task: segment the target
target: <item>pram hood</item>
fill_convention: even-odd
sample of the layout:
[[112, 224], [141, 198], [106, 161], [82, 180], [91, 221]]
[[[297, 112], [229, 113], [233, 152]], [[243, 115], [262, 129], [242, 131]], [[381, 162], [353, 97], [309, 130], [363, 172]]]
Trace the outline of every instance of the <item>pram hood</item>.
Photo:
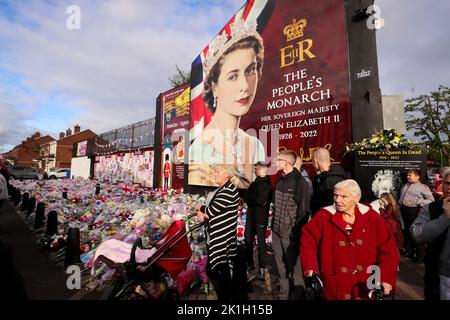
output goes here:
[[[178, 220], [173, 222], [156, 243], [154, 248], [146, 249], [136, 248], [135, 258], [138, 263], [153, 263], [158, 267], [164, 269], [175, 280], [181, 272], [185, 270], [188, 262], [193, 254], [187, 238], [185, 226], [183, 220]], [[92, 275], [95, 271], [94, 267], [99, 257], [103, 257], [116, 264], [122, 264], [130, 261], [133, 245], [116, 239], [108, 239], [99, 246], [95, 253], [92, 266]]]
[[[154, 256], [158, 261], [154, 264], [160, 267], [170, 274], [172, 279], [176, 279], [181, 272], [185, 270], [188, 263], [192, 255], [192, 250], [187, 239], [184, 221], [180, 220], [175, 220], [169, 227], [156, 244], [159, 248], [157, 252]], [[170, 249], [158, 259], [159, 253], [164, 251], [168, 248]], [[175, 244], [176, 240], [180, 240], [179, 242]]]

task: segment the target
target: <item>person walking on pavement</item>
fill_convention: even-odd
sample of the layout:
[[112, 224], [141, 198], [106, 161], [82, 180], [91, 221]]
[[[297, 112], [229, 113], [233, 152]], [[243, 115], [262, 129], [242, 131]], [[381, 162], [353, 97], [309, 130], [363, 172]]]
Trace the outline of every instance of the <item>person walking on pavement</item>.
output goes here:
[[[296, 160], [296, 153], [292, 151], [282, 151], [276, 160], [279, 170], [282, 170], [282, 175], [278, 180], [275, 187], [272, 226], [272, 245], [279, 278], [280, 292], [279, 296], [280, 300], [284, 300], [288, 299], [296, 280], [304, 287], [304, 282], [301, 273], [301, 266], [299, 262], [299, 241], [301, 233], [301, 229], [308, 217], [309, 207], [309, 191], [308, 184], [297, 169], [293, 167]], [[294, 278], [295, 270], [299, 270], [299, 279]]]
[[259, 279], [264, 282], [265, 278], [265, 252], [266, 254], [265, 238], [268, 221], [269, 210], [272, 199], [273, 191], [272, 185], [270, 179], [267, 175], [267, 165], [261, 162], [257, 162], [254, 169], [256, 177], [255, 181], [251, 183], [247, 191], [247, 195], [244, 199], [248, 206], [245, 229], [245, 240], [247, 259], [247, 267], [250, 272], [254, 269], [253, 255], [254, 241], [255, 233], [257, 237], [258, 252]]
[[348, 173], [340, 166], [335, 164], [331, 165], [331, 157], [329, 151], [324, 148], [319, 148], [313, 152], [313, 164], [318, 173], [318, 175], [314, 177], [313, 184], [313, 195], [311, 201], [311, 211], [313, 215], [322, 208], [334, 204], [333, 193], [335, 184], [346, 179], [350, 178]]
[[410, 169], [407, 173], [407, 184], [404, 185], [400, 192], [399, 203], [404, 224], [404, 235], [405, 247], [408, 257], [412, 258], [416, 263], [424, 263], [425, 246], [415, 244], [411, 236], [410, 229], [419, 212], [423, 206], [434, 201], [434, 198], [428, 186], [420, 182], [421, 172], [419, 169]]
[[425, 282], [424, 295], [426, 300], [450, 300], [450, 198], [450, 168], [444, 172], [442, 181], [443, 189], [442, 199], [425, 205], [421, 209], [410, 230], [413, 239], [420, 244], [426, 244], [425, 263], [425, 269], [424, 284]]
[[316, 273], [323, 282], [323, 295], [326, 300], [351, 300], [368, 299], [369, 291], [376, 288], [370, 281], [371, 273], [367, 273], [368, 267], [377, 266], [384, 295], [389, 295], [396, 286], [396, 279], [399, 262], [399, 254], [393, 234], [381, 216], [370, 207], [359, 203], [361, 196], [361, 189], [355, 180], [347, 179], [336, 184], [334, 188], [334, 198], [335, 204], [321, 209], [302, 229], [300, 254], [302, 267], [305, 277], [311, 277]]

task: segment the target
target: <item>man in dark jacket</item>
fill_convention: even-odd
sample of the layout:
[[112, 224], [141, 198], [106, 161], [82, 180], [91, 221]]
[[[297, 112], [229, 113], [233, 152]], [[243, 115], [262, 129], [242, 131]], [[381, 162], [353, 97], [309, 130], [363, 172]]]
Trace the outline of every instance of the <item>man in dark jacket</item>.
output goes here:
[[329, 151], [324, 148], [319, 148], [313, 152], [313, 164], [318, 173], [313, 182], [313, 195], [311, 201], [311, 211], [313, 216], [321, 208], [333, 205], [334, 201], [334, 186], [339, 182], [350, 178], [349, 174], [339, 165], [332, 165]]
[[245, 239], [247, 258], [247, 266], [249, 270], [254, 270], [253, 253], [253, 241], [256, 233], [257, 236], [258, 250], [259, 278], [262, 282], [265, 278], [265, 237], [270, 206], [272, 199], [273, 190], [270, 179], [267, 175], [267, 165], [259, 161], [254, 168], [256, 177], [255, 181], [250, 184], [245, 200], [248, 206], [245, 231]]
[[[292, 151], [282, 151], [277, 160], [279, 170], [283, 171], [282, 175], [276, 183], [272, 224], [272, 244], [279, 277], [280, 289], [279, 300], [285, 300], [289, 298], [290, 291], [294, 282], [294, 272], [301, 274], [301, 267], [299, 261], [299, 241], [302, 226], [307, 222], [307, 212], [309, 212], [309, 189], [308, 184], [297, 169], [293, 167], [296, 160], [296, 153]], [[300, 276], [298, 280], [304, 286], [303, 278]]]
[[450, 168], [443, 173], [443, 198], [428, 204], [422, 207], [416, 219], [410, 229], [412, 238], [419, 244], [427, 244], [425, 256], [424, 294], [426, 300], [450, 300], [450, 202]]
[[298, 170], [305, 179], [307, 181], [309, 188], [309, 194], [310, 198], [312, 197], [313, 193], [313, 186], [312, 181], [307, 171], [303, 168], [302, 169], [303, 162], [301, 156], [297, 154], [296, 163], [295, 161], [294, 168], [296, 168]]

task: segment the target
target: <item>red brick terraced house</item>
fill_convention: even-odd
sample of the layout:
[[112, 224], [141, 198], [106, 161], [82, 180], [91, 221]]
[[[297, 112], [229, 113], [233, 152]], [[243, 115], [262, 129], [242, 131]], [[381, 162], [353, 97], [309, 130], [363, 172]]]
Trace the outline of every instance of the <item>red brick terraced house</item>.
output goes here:
[[40, 132], [36, 132], [25, 140], [20, 144], [16, 146], [11, 150], [8, 153], [4, 154], [4, 158], [12, 161], [15, 166], [22, 167], [33, 167], [39, 169], [36, 165], [35, 159], [39, 158], [42, 146], [50, 143], [56, 139], [48, 135], [42, 137]]
[[[66, 130], [66, 133], [61, 132], [59, 139], [56, 143], [56, 148], [49, 143], [49, 151], [55, 151], [54, 152], [54, 167], [58, 169], [63, 168], [71, 168], [72, 153], [73, 145], [80, 142], [91, 139], [96, 137], [96, 134], [92, 131], [88, 129], [83, 131], [80, 130], [80, 125], [75, 125], [73, 135], [70, 128]], [[49, 152], [49, 156], [53, 155]]]

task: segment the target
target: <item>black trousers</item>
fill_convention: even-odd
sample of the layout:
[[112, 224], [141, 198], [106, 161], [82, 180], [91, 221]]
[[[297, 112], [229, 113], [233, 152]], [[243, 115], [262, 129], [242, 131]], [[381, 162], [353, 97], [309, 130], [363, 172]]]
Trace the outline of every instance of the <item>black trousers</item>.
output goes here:
[[259, 268], [265, 268], [265, 257], [266, 251], [265, 236], [267, 227], [264, 225], [258, 224], [251, 219], [246, 220], [245, 233], [246, 258], [247, 266], [254, 267], [253, 257], [253, 253], [254, 247], [253, 241], [256, 233], [257, 238], [258, 248], [258, 262]]
[[229, 263], [225, 263], [218, 266], [212, 270], [208, 262], [206, 267], [206, 271], [208, 278], [213, 285], [219, 301], [229, 301], [232, 299], [233, 291], [232, 281]]
[[401, 209], [402, 218], [404, 223], [404, 236], [405, 248], [408, 255], [415, 258], [420, 261], [424, 259], [425, 249], [425, 245], [417, 245], [414, 241], [412, 237], [410, 232], [410, 228], [414, 222], [417, 217], [421, 207], [408, 207], [402, 206]]

